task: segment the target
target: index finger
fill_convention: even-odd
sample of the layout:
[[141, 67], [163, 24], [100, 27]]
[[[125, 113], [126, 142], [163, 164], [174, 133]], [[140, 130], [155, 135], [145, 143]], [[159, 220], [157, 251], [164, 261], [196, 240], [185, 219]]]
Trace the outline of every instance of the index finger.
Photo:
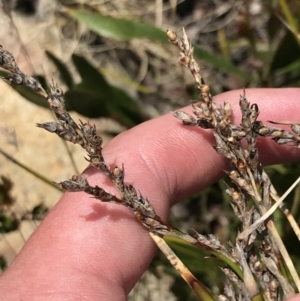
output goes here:
[[[11, 301], [11, 294], [24, 297], [34, 294], [43, 295], [43, 300], [51, 300], [55, 297], [68, 296], [70, 301], [85, 298], [89, 300], [96, 300], [101, 296], [103, 300], [126, 300], [126, 295], [146, 269], [154, 253], [155, 247], [147, 233], [126, 208], [113, 204], [102, 203], [82, 193], [69, 193], [64, 196], [31, 237], [18, 257], [2, 278], [2, 288]], [[111, 141], [104, 150], [103, 154], [107, 163], [112, 166], [125, 164], [125, 182], [131, 184], [147, 198], [161, 217], [166, 218], [171, 205], [182, 198], [206, 187], [219, 179], [228, 166], [226, 160], [216, 153], [212, 147], [214, 143], [212, 135], [209, 131], [194, 127], [185, 127], [170, 114], [151, 120], [123, 133]], [[286, 119], [297, 120], [297, 109], [300, 93], [300, 89], [248, 89], [245, 94], [251, 103], [258, 103], [261, 113], [259, 118], [264, 122], [268, 120], [282, 120]], [[294, 148], [276, 145], [273, 141], [268, 140], [258, 144], [263, 164], [269, 164], [300, 159], [300, 151]], [[239, 119], [240, 115], [238, 105], [239, 96], [243, 91], [233, 91], [218, 96], [214, 99], [220, 103], [229, 102], [233, 104], [235, 122], [240, 123]], [[91, 184], [96, 184], [113, 193], [117, 193], [103, 175], [94, 169], [88, 169], [86, 173]], [[183, 109], [191, 112], [191, 107]]]

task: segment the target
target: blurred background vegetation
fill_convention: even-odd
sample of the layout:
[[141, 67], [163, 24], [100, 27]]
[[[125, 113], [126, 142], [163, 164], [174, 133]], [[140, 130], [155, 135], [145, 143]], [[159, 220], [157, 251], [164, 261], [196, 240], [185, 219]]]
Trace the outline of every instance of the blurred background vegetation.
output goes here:
[[[201, 63], [205, 80], [211, 85], [213, 94], [235, 89], [254, 87], [279, 87], [300, 86], [300, 2], [296, 0], [255, 0], [251, 1], [221, 0], [188, 0], [184, 1], [170, 0], [114, 0], [108, 1], [94, 0], [78, 1], [58, 0], [49, 2], [41, 0], [2, 0], [2, 15], [6, 16], [11, 28], [17, 35], [28, 73], [38, 77], [45, 86], [53, 77], [64, 87], [67, 109], [94, 120], [110, 119], [118, 126], [101, 130], [111, 137], [148, 119], [170, 112], [188, 104], [198, 97], [192, 76], [178, 64], [178, 50], [168, 44], [165, 32], [168, 27], [178, 32], [183, 26], [195, 47], [195, 54]], [[223, 242], [230, 241], [237, 231], [238, 227], [224, 191], [224, 180], [175, 206], [170, 218], [172, 224], [185, 231], [192, 227], [202, 234], [214, 234]], [[194, 300], [194, 296], [186, 285], [176, 274], [159, 252], [150, 267], [148, 273], [131, 294], [131, 300], [159, 300], [163, 290], [171, 289], [172, 295], [168, 296], [168, 300]], [[16, 212], [14, 207], [18, 200], [18, 195], [12, 196], [10, 191], [14, 184], [13, 175], [3, 175], [0, 188], [0, 231], [4, 234], [0, 243], [5, 243], [6, 232], [17, 231], [22, 220], [30, 219], [40, 221], [48, 209], [41, 202], [28, 211]], [[174, 240], [168, 241], [192, 271], [216, 294], [222, 287], [223, 277], [214, 259], [206, 258], [193, 248]], [[36, 62], [26, 54], [30, 46], [23, 39], [20, 27], [22, 23], [31, 22], [48, 27], [44, 34], [49, 36], [47, 42], [41, 46], [47, 59], [40, 64], [44, 67], [39, 69]], [[286, 166], [279, 165], [267, 168], [278, 191], [282, 194], [296, 178], [299, 164], [294, 163]], [[276, 222], [289, 247], [290, 254], [294, 257], [299, 268], [298, 250], [295, 237], [281, 214], [277, 214]], [[50, 179], [35, 171], [7, 154], [5, 145], [1, 145], [1, 153], [37, 178], [49, 183], [58, 179]], [[13, 87], [25, 100], [46, 108], [44, 101], [24, 87]], [[287, 200], [290, 209], [299, 222], [299, 188]], [[151, 277], [166, 278], [161, 288], [153, 287], [149, 282], [156, 282]], [[70, 158], [75, 170], [77, 169], [72, 153], [66, 148], [65, 156]], [[1, 254], [0, 267], [6, 268], [5, 254]], [[56, 38], [56, 48], [46, 47], [52, 44]], [[50, 29], [55, 28], [55, 36]]]

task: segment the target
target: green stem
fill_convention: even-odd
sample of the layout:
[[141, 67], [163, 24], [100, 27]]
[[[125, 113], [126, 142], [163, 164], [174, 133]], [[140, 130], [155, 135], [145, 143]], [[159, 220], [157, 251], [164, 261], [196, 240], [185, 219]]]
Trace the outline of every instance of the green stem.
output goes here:
[[14, 163], [28, 172], [41, 180], [47, 184], [55, 188], [56, 189], [60, 190], [54, 183], [42, 175], [28, 167], [22, 163], [15, 159], [11, 156], [1, 149], [0, 148], [0, 153], [4, 156], [9, 160]]

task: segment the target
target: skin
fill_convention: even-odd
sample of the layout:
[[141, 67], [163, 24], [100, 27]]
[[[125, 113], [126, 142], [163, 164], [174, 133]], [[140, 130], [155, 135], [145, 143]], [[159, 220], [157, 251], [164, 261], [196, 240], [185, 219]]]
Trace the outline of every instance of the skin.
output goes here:
[[[118, 301], [127, 300], [127, 295], [146, 269], [149, 264], [156, 249], [155, 245], [144, 228], [140, 225], [128, 209], [118, 205], [103, 203], [82, 193], [66, 193], [29, 239], [16, 259], [0, 279], [0, 300], [108, 300]], [[192, 194], [205, 188], [224, 176], [224, 170], [228, 169], [228, 163], [212, 149], [213, 137], [209, 131], [194, 127], [183, 126], [179, 120], [169, 114], [151, 120], [121, 134], [111, 141], [104, 149], [103, 154], [107, 162], [111, 167], [124, 165], [126, 173], [125, 178], [126, 183], [133, 184], [151, 203], [161, 218], [167, 219], [169, 209], [173, 204]], [[300, 88], [288, 89], [246, 89], [246, 96], [251, 103], [257, 103], [261, 112], [259, 119], [265, 123], [269, 120], [280, 121], [288, 120], [299, 121]], [[300, 150], [289, 146], [279, 146], [269, 139], [262, 139], [258, 143], [262, 164], [268, 164], [300, 160]], [[238, 101], [242, 90], [224, 93], [215, 97], [215, 101], [221, 104], [231, 101], [234, 111], [234, 122], [240, 124], [240, 115]], [[88, 168], [85, 172], [91, 185], [97, 184], [113, 194], [118, 194], [109, 182], [103, 175], [93, 168]], [[300, 296], [294, 296], [293, 301], [300, 300]], [[186, 107], [184, 111], [191, 112], [191, 107]]]

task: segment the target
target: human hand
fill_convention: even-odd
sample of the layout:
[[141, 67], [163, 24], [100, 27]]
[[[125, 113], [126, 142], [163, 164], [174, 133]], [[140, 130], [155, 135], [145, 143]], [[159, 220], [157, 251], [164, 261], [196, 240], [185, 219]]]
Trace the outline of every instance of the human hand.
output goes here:
[[[147, 232], [138, 222], [128, 209], [114, 204], [103, 203], [83, 193], [66, 193], [41, 224], [28, 241], [16, 259], [0, 279], [0, 300], [108, 300], [118, 301], [126, 300], [129, 292], [147, 268], [155, 251], [155, 246]], [[179, 120], [169, 114], [142, 124], [118, 136], [109, 143], [103, 151], [106, 162], [113, 167], [124, 163], [125, 171], [125, 182], [133, 184], [137, 190], [147, 197], [159, 216], [166, 219], [171, 206], [185, 197], [203, 189], [221, 178], [228, 167], [225, 159], [215, 152], [211, 145], [215, 145], [211, 131], [198, 128], [182, 126]], [[264, 123], [268, 120], [280, 121], [285, 120], [299, 121], [298, 105], [300, 98], [300, 89], [246, 89], [246, 96], [251, 103], [257, 103], [261, 112], [259, 117]], [[260, 160], [265, 164], [284, 162], [300, 159], [300, 150], [287, 146], [279, 146], [272, 141], [264, 139], [258, 146], [260, 153]], [[235, 113], [234, 122], [240, 124], [239, 96], [243, 91], [232, 91], [215, 97], [217, 103], [231, 102]], [[85, 172], [91, 185], [97, 184], [113, 194], [118, 193], [102, 174], [93, 168], [88, 168]], [[183, 111], [191, 112], [190, 106]]]

